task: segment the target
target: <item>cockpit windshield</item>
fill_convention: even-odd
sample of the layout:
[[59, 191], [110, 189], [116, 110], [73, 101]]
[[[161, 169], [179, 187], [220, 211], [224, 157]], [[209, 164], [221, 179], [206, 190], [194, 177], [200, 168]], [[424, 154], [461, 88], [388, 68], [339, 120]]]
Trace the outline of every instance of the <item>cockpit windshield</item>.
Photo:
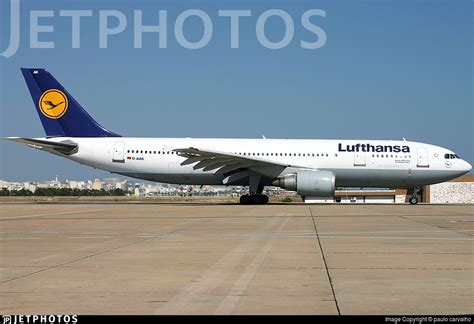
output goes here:
[[459, 156], [456, 154], [446, 153], [444, 157], [446, 158], [444, 159], [459, 159]]

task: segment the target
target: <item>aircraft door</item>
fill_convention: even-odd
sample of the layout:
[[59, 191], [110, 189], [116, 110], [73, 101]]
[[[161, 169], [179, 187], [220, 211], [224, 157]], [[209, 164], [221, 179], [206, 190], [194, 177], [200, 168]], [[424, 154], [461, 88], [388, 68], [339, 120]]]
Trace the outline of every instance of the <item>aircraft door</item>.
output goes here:
[[417, 148], [417, 166], [420, 167], [429, 167], [428, 153], [426, 148]]
[[125, 161], [124, 153], [125, 143], [123, 142], [117, 142], [114, 144], [113, 159], [112, 161], [118, 163], [124, 163]]
[[354, 166], [366, 166], [366, 153], [364, 152], [354, 152]]

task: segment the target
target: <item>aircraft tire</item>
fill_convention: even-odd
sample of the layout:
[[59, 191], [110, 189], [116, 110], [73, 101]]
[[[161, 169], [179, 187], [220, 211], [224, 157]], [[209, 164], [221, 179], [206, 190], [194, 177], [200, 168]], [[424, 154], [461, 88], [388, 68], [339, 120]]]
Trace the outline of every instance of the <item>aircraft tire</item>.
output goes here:
[[245, 205], [258, 205], [267, 204], [269, 200], [268, 196], [264, 195], [242, 195], [240, 198], [240, 204]]
[[413, 196], [413, 198], [412, 196], [409, 200], [409, 202], [411, 205], [415, 205], [418, 204], [418, 198]]
[[251, 196], [247, 195], [242, 195], [240, 198], [240, 204], [244, 205], [248, 205], [252, 204], [253, 200], [252, 202]]
[[260, 205], [267, 204], [269, 199], [268, 196], [264, 195], [256, 195], [252, 198], [254, 198], [254, 203]]

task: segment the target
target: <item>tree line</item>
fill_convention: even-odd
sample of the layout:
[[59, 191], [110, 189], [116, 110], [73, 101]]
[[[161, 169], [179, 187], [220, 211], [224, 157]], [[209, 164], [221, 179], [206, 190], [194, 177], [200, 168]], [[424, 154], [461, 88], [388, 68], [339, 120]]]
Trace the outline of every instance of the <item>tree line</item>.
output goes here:
[[3, 187], [0, 191], [0, 196], [124, 196], [128, 193], [121, 189], [116, 189], [108, 191], [103, 189], [99, 190], [83, 189], [57, 188], [37, 188], [34, 193], [32, 191], [23, 189], [19, 190], [9, 190]]

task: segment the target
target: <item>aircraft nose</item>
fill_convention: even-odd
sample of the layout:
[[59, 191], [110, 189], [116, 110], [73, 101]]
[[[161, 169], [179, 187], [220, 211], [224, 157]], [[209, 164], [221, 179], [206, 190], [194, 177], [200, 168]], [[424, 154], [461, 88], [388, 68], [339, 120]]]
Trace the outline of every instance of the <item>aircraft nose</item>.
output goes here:
[[472, 165], [468, 162], [464, 160], [463, 161], [463, 171], [468, 172], [472, 170]]

